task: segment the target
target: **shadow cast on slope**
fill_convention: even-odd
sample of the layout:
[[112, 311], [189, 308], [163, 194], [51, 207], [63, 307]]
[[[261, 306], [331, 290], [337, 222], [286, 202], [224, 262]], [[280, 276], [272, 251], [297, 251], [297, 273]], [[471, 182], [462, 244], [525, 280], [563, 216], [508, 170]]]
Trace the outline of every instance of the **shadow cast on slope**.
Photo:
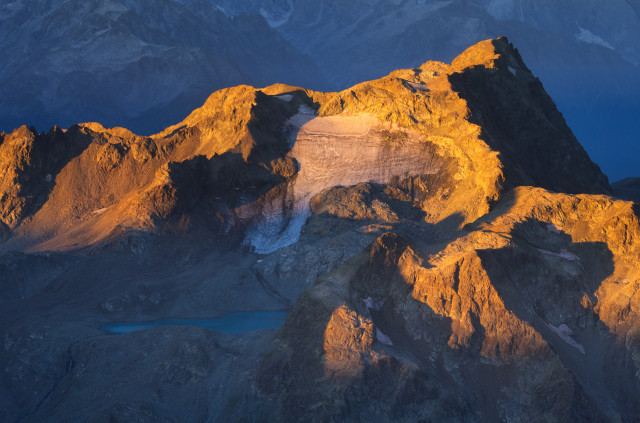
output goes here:
[[507, 308], [538, 331], [601, 411], [612, 420], [633, 421], [640, 411], [640, 407], [636, 400], [640, 394], [640, 386], [630, 352], [615, 337], [599, 319], [592, 309], [599, 299], [594, 296], [600, 285], [614, 271], [613, 256], [607, 245], [601, 242], [572, 242], [571, 236], [563, 232], [550, 231], [545, 223], [532, 219], [517, 225], [512, 232], [516, 246], [494, 250], [478, 250], [484, 268]]
[[[300, 297], [278, 335], [273, 347], [263, 356], [257, 379], [259, 389], [276, 407], [275, 413], [294, 421], [326, 421], [330, 419], [341, 421], [379, 421], [430, 418], [440, 421], [469, 421], [475, 418], [473, 399], [466, 393], [458, 392], [456, 383], [444, 372], [431, 369], [427, 348], [404, 345], [400, 339], [409, 338], [403, 326], [385, 326], [389, 319], [381, 316], [393, 308], [392, 292], [399, 289], [394, 281], [398, 278], [397, 262], [409, 243], [393, 232], [382, 235], [369, 247], [340, 267], [338, 271], [318, 279], [313, 287]], [[399, 355], [387, 353], [371, 321], [393, 337], [404, 352]], [[330, 342], [338, 342], [338, 347], [346, 348], [343, 356], [330, 351]], [[369, 308], [366, 301], [384, 301], [380, 312]], [[331, 361], [339, 367], [336, 373], [326, 370]], [[428, 231], [440, 234], [435, 225], [425, 224], [433, 227]], [[447, 325], [444, 320], [439, 326], [445, 334]], [[419, 368], [409, 363], [413, 360], [423, 363]], [[452, 216], [449, 220], [458, 222], [460, 217]], [[442, 224], [451, 227], [451, 222], [447, 221]], [[440, 338], [446, 344], [446, 336]], [[342, 320], [336, 316], [347, 316]], [[440, 389], [444, 383], [448, 388]]]
[[[17, 129], [14, 134], [28, 139], [19, 145], [14, 144], [10, 145], [6, 140], [0, 146], [0, 150], [4, 149], [7, 156], [3, 158], [8, 161], [7, 165], [15, 167], [16, 176], [15, 180], [11, 181], [12, 187], [5, 187], [17, 191], [14, 200], [15, 204], [1, 204], [9, 206], [11, 214], [15, 214], [9, 227], [18, 226], [24, 219], [37, 213], [47, 201], [56, 184], [56, 177], [67, 164], [80, 155], [88, 148], [92, 141], [91, 136], [83, 131], [80, 126], [73, 126], [66, 132], [55, 126], [45, 133], [37, 133], [34, 128], [29, 129], [25, 127]], [[18, 131], [29, 132], [24, 135], [19, 135]], [[12, 200], [10, 194], [3, 202]]]
[[494, 150], [499, 152], [504, 168], [508, 189], [521, 185], [530, 185], [567, 193], [611, 193], [607, 178], [591, 160], [569, 128], [553, 101], [545, 91], [539, 79], [535, 78], [522, 60], [517, 50], [504, 37], [492, 41], [496, 51], [500, 55], [493, 68], [477, 65], [449, 76], [450, 85], [468, 105], [470, 112], [469, 121], [482, 127], [481, 138]]
[[[496, 292], [493, 275], [486, 270], [483, 256], [497, 250], [460, 251], [456, 247], [448, 251], [455, 260], [437, 259], [437, 269], [421, 257], [437, 257], [437, 245], [432, 245], [428, 253], [417, 250], [420, 243], [388, 233], [374, 244], [368, 264], [361, 267], [352, 279], [350, 290], [351, 304], [357, 304], [368, 296], [378, 308], [369, 310], [374, 322], [393, 342], [394, 357], [405, 357], [424, 368], [434, 368], [441, 383], [440, 389], [457, 389], [482, 415], [479, 421], [496, 421], [505, 413], [519, 413], [531, 417], [530, 413], [551, 413], [558, 418], [571, 418], [583, 421], [600, 421], [600, 413], [591, 405], [581, 386], [571, 382], [568, 373], [561, 369], [543, 339], [547, 333], [541, 337], [527, 325], [527, 320], [507, 301], [503, 304], [502, 291]], [[605, 278], [612, 270], [611, 254], [603, 253], [603, 260], [594, 262], [588, 270], [603, 269], [594, 278]], [[510, 257], [502, 257], [494, 264], [500, 268], [511, 267]], [[580, 254], [599, 251], [598, 246], [588, 245]], [[518, 270], [519, 263], [513, 263]], [[545, 253], [535, 250], [538, 255]]]
[[174, 223], [180, 220], [199, 218], [210, 226], [217, 227], [218, 234], [232, 234], [233, 239], [240, 240], [246, 228], [262, 218], [272, 204], [280, 202], [284, 211], [292, 208], [287, 190], [289, 181], [298, 171], [298, 163], [287, 155], [291, 147], [289, 137], [297, 135], [288, 133], [286, 122], [296, 113], [301, 104], [311, 104], [311, 99], [301, 90], [292, 92], [292, 99], [288, 101], [256, 91], [256, 100], [251, 109], [251, 117], [247, 125], [247, 133], [231, 151], [208, 158], [204, 156], [196, 156], [181, 162], [170, 162], [168, 169], [172, 185], [175, 189], [176, 199], [169, 212], [159, 214], [162, 219], [170, 218]]

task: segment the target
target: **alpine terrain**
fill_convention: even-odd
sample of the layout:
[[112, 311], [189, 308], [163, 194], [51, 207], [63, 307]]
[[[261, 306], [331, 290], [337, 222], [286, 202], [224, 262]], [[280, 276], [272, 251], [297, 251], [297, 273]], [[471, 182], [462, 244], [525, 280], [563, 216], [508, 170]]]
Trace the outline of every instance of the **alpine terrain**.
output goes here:
[[505, 35], [518, 46], [522, 57], [542, 83], [591, 157], [613, 181], [637, 175], [640, 146], [640, 2], [636, 0], [193, 0], [13, 0], [0, 3], [0, 131], [11, 132], [22, 124], [43, 131], [54, 125], [65, 128], [82, 121], [98, 121], [107, 126], [123, 126], [139, 134], [150, 135], [183, 118], [217, 89], [243, 84], [262, 86], [283, 83], [319, 90], [341, 91], [361, 81], [377, 79], [398, 68], [417, 68], [425, 58], [449, 62], [468, 46], [483, 40]]
[[[506, 38], [500, 37], [473, 44], [448, 63], [432, 61], [333, 93], [277, 84], [258, 89], [245, 84], [216, 91], [179, 123], [150, 136], [94, 122], [41, 131], [25, 126], [0, 135], [0, 358], [0, 422], [245, 422], [249, 421], [342, 422], [635, 422], [640, 414], [640, 206], [637, 202], [638, 184], [634, 178], [613, 186], [587, 155], [544, 88]], [[175, 52], [149, 44], [151, 63]], [[77, 2], [76, 7], [106, 7], [114, 2]], [[184, 2], [183, 7], [204, 7], [204, 2]], [[65, 59], [64, 51], [41, 60]], [[193, 50], [193, 61], [205, 50]], [[77, 97], [62, 90], [71, 102]]]

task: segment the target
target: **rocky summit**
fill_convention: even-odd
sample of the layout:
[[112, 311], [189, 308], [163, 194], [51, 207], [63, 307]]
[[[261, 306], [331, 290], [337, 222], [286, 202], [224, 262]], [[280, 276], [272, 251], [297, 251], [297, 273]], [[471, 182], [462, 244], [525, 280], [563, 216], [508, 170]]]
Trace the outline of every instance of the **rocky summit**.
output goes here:
[[[10, 422], [170, 422], [291, 421], [334, 422], [634, 422], [640, 413], [640, 206], [634, 200], [636, 180], [611, 188], [606, 177], [588, 157], [541, 84], [505, 37], [472, 45], [449, 64], [431, 61], [332, 94], [279, 84], [260, 89], [244, 85], [217, 91], [181, 122], [151, 136], [139, 136], [126, 129], [86, 123], [40, 133], [26, 126], [0, 135], [0, 390], [0, 420]], [[285, 323], [269, 323], [269, 311], [287, 311]]]

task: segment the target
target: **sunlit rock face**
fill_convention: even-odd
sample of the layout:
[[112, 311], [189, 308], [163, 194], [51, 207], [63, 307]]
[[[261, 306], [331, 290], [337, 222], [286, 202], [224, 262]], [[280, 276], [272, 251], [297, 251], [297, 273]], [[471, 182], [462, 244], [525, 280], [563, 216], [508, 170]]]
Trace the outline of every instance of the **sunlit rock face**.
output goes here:
[[[452, 232], [441, 240], [415, 235], [384, 234], [337, 271], [320, 280], [300, 298], [260, 369], [260, 388], [283, 404], [280, 416], [292, 414], [297, 421], [322, 421], [329, 415], [350, 416], [345, 420], [361, 421], [354, 414], [378, 410], [380, 421], [415, 421], [418, 417], [450, 422], [547, 420], [592, 422], [609, 421], [634, 422], [640, 410], [636, 397], [640, 391], [637, 332], [638, 269], [628, 261], [637, 259], [640, 228], [632, 203], [614, 200], [607, 196], [558, 194], [532, 187], [521, 187], [509, 192], [496, 208], [463, 231]], [[317, 415], [308, 405], [316, 397], [323, 398], [323, 414]], [[449, 404], [448, 413], [440, 415], [444, 401]], [[320, 357], [307, 352], [322, 348]], [[301, 365], [306, 371], [286, 372]], [[361, 396], [375, 401], [357, 401]]]
[[256, 226], [249, 229], [245, 242], [253, 247], [256, 252], [266, 254], [297, 241], [302, 227], [310, 212], [309, 202], [313, 196], [330, 187], [354, 185], [361, 182], [389, 183], [395, 178], [400, 180], [408, 177], [435, 173], [438, 169], [437, 158], [431, 157], [429, 143], [417, 133], [399, 128], [391, 123], [383, 122], [368, 114], [316, 117], [311, 109], [304, 105], [298, 114], [289, 120], [287, 130], [291, 132], [292, 149], [288, 154], [300, 164], [298, 174], [288, 185], [283, 197], [277, 197], [264, 212], [263, 220]]
[[[272, 24], [291, 43], [316, 60], [333, 86], [342, 89], [356, 82], [377, 78], [396, 68], [417, 66], [416, 56], [425, 55], [434, 59], [448, 61], [469, 45], [484, 39], [505, 35], [516, 44], [527, 64], [541, 80], [585, 148], [612, 180], [635, 175], [640, 148], [636, 142], [640, 124], [636, 117], [640, 112], [640, 73], [637, 67], [640, 60], [640, 6], [637, 1], [619, 0], [566, 0], [561, 2], [546, 0], [489, 0], [455, 1], [421, 0], [417, 1], [375, 0], [352, 1], [347, 4], [340, 0], [299, 0], [284, 6], [282, 0], [261, 1], [259, 7], [253, 7], [257, 2], [242, 2], [243, 9], [283, 17]], [[216, 0], [228, 9], [238, 9], [237, 0]]]

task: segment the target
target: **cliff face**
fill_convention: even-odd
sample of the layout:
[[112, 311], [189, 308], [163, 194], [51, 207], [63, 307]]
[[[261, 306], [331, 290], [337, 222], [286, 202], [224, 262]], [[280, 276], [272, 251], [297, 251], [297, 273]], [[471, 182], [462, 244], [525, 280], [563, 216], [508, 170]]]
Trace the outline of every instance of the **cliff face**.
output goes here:
[[[463, 225], [485, 214], [505, 189], [521, 185], [533, 185], [561, 192], [609, 192], [607, 179], [589, 159], [540, 85], [505, 39], [483, 42], [465, 51], [450, 65], [430, 61], [418, 69], [394, 72], [384, 79], [363, 83], [341, 93], [325, 94], [276, 85], [262, 92], [246, 85], [217, 92], [182, 122], [150, 137], [140, 137], [124, 129], [106, 129], [98, 124], [86, 124], [39, 135], [21, 127], [0, 145], [7, 168], [17, 170], [6, 173], [3, 223], [11, 228], [29, 216], [29, 222], [17, 232], [49, 240], [46, 249], [53, 248], [51, 238], [65, 238], [65, 228], [71, 230], [78, 246], [95, 243], [121, 225], [142, 229], [156, 226], [156, 218], [165, 219], [176, 209], [176, 196], [203, 196], [217, 211], [225, 229], [251, 227], [246, 243], [265, 253], [294, 242], [307, 215], [310, 198], [327, 187], [365, 182], [411, 184], [412, 198], [427, 215], [426, 220], [432, 223], [457, 215]], [[246, 165], [232, 171], [239, 175], [223, 182], [217, 172], [206, 169], [224, 167], [234, 154]], [[197, 155], [209, 162], [199, 167], [181, 164]], [[178, 188], [172, 174], [180, 171], [186, 179]], [[28, 184], [29, 194], [21, 188], [31, 176], [41, 182]], [[44, 167], [41, 156], [55, 162]], [[52, 149], [71, 150], [49, 154]], [[186, 208], [175, 213], [188, 216]]]
[[287, 208], [274, 204], [272, 213], [264, 216], [265, 223], [252, 228], [246, 241], [260, 253], [269, 253], [297, 241], [302, 226], [310, 214], [309, 204], [312, 197], [329, 187], [353, 185], [362, 182], [388, 183], [417, 176], [428, 177], [443, 171], [444, 160], [419, 133], [404, 130], [391, 123], [385, 123], [368, 114], [359, 114], [351, 116], [335, 116], [315, 117], [312, 110], [306, 108], [292, 118], [292, 150], [287, 154], [298, 163], [300, 170], [287, 188], [287, 199], [290, 203]]
[[[611, 198], [608, 181], [582, 149], [543, 88], [505, 38], [473, 45], [450, 64], [431, 62], [335, 93], [322, 93], [280, 84], [260, 90], [245, 85], [218, 91], [180, 123], [149, 137], [91, 122], [39, 134], [25, 127], [0, 136], [0, 167], [9, 170], [0, 177], [0, 262], [2, 362], [6, 363], [0, 389], [1, 418], [9, 421], [130, 419], [235, 421], [260, 419], [295, 421], [632, 421], [638, 413], [640, 346], [638, 321], [640, 238], [637, 204]], [[231, 312], [290, 309], [286, 323], [278, 330], [231, 336], [204, 329], [165, 327], [115, 337], [98, 330], [104, 323], [172, 318], [208, 318]], [[109, 392], [98, 409], [96, 392]]]

